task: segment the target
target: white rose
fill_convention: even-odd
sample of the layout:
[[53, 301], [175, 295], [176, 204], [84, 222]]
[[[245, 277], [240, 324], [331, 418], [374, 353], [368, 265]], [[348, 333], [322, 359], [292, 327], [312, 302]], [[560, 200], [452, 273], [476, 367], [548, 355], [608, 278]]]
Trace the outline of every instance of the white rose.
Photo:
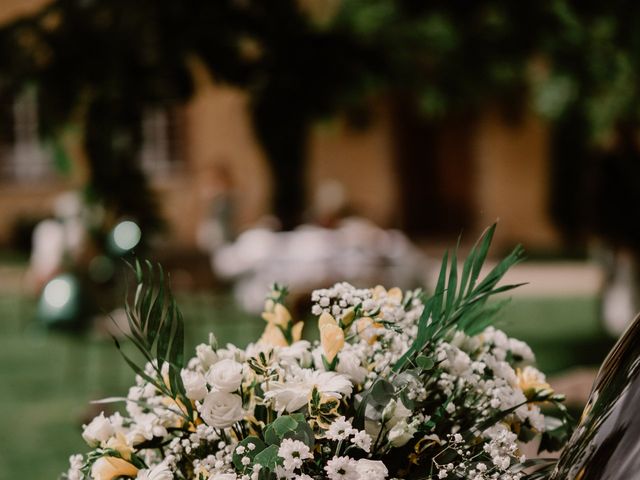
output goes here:
[[230, 359], [235, 360], [242, 363], [245, 359], [245, 352], [241, 349], [231, 343], [227, 343], [225, 348], [221, 348], [216, 351], [217, 356], [219, 360], [226, 359]]
[[200, 401], [205, 397], [208, 392], [206, 385], [206, 381], [203, 375], [199, 373], [183, 369], [181, 372], [182, 381], [186, 391], [187, 398]]
[[402, 401], [396, 401], [395, 399], [391, 399], [383, 411], [382, 416], [383, 421], [387, 427], [391, 427], [395, 426], [399, 422], [408, 418], [412, 415], [412, 411], [405, 407]]
[[103, 413], [101, 412], [99, 416], [95, 417], [88, 425], [84, 426], [84, 430], [82, 436], [89, 446], [94, 447], [98, 446], [101, 442], [106, 442], [116, 433], [109, 419], [105, 418]]
[[215, 364], [218, 360], [218, 355], [213, 350], [211, 346], [206, 344], [201, 344], [196, 347], [196, 354], [204, 370], [207, 370], [211, 365]]
[[225, 359], [220, 361], [211, 367], [207, 374], [207, 382], [217, 391], [230, 393], [239, 389], [243, 379], [243, 365], [231, 359]]
[[382, 461], [376, 461], [365, 459], [361, 459], [357, 461], [356, 468], [358, 474], [360, 479], [375, 480], [384, 480], [388, 475], [388, 471], [386, 467]]
[[346, 351], [341, 351], [338, 356], [339, 360], [336, 371], [345, 375], [350, 378], [351, 381], [356, 384], [362, 384], [365, 380], [368, 373], [367, 369], [361, 366], [360, 360], [354, 352]]
[[205, 423], [216, 428], [225, 428], [232, 425], [244, 417], [244, 412], [242, 406], [242, 400], [239, 395], [217, 391], [215, 392], [210, 392], [206, 397], [200, 408], [200, 414]]
[[416, 431], [416, 428], [409, 424], [404, 419], [399, 422], [389, 431], [388, 436], [388, 440], [391, 445], [395, 447], [400, 447], [404, 445], [411, 440]]

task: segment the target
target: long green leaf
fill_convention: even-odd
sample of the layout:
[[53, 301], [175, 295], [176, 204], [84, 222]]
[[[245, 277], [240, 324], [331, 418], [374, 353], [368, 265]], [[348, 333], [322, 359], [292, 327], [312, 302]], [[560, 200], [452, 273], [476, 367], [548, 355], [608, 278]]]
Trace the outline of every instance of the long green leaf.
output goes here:
[[448, 283], [446, 298], [445, 317], [449, 317], [453, 310], [456, 298], [457, 280], [457, 246], [455, 251], [454, 249], [451, 261]]
[[474, 288], [486, 258], [497, 224], [495, 223], [487, 229], [480, 238], [478, 250], [473, 262], [467, 293], [470, 293]]
[[408, 364], [414, 364], [414, 357], [420, 354], [430, 345], [449, 335], [455, 330], [460, 330], [470, 334], [480, 333], [490, 323], [493, 316], [505, 303], [501, 302], [484, 307], [490, 297], [510, 290], [521, 285], [496, 286], [511, 267], [523, 258], [523, 248], [519, 245], [504, 259], [500, 262], [479, 282], [480, 275], [487, 256], [496, 227], [495, 223], [482, 234], [476, 243], [464, 263], [460, 280], [458, 282], [457, 265], [457, 248], [452, 255], [450, 267], [448, 252], [444, 255], [434, 293], [425, 303], [424, 311], [420, 318], [416, 338], [408, 350], [396, 363], [393, 368], [395, 374], [401, 372]]
[[[131, 332], [127, 337], [142, 354], [145, 359], [154, 365], [156, 378], [147, 374], [143, 366], [136, 364], [122, 349], [116, 339], [116, 345], [125, 360], [135, 373], [154, 385], [164, 394], [186, 405], [190, 418], [192, 414], [190, 401], [186, 397], [180, 373], [184, 365], [184, 326], [182, 316], [169, 289], [165, 287], [165, 275], [161, 266], [156, 267], [147, 260], [143, 265], [137, 260], [133, 268], [137, 282], [136, 290], [132, 303], [126, 302], [125, 307]], [[162, 366], [166, 363], [169, 369], [168, 383], [162, 374]]]
[[435, 290], [433, 297], [434, 298], [432, 314], [433, 323], [438, 325], [441, 321], [442, 315], [442, 308], [444, 301], [445, 287], [448, 265], [448, 250], [444, 255], [442, 260], [441, 267]]

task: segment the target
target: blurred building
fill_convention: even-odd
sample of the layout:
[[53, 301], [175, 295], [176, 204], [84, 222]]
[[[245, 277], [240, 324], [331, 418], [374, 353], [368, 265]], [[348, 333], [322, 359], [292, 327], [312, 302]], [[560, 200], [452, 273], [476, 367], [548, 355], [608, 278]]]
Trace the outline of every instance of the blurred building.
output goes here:
[[[552, 250], [558, 246], [559, 237], [550, 220], [547, 205], [549, 198], [549, 134], [547, 126], [531, 113], [514, 122], [495, 111], [487, 111], [478, 117], [462, 119], [434, 128], [387, 99], [380, 99], [372, 107], [373, 115], [365, 127], [354, 127], [346, 116], [316, 126], [310, 142], [306, 180], [310, 204], [317, 188], [325, 181], [336, 181], [342, 184], [350, 210], [383, 226], [400, 227], [416, 237], [437, 239], [457, 234], [463, 229], [469, 238], [498, 217], [501, 221], [499, 242], [523, 242], [531, 249]], [[238, 229], [249, 227], [269, 212], [272, 184], [269, 167], [253, 134], [247, 112], [247, 97], [239, 90], [213, 85], [206, 72], [196, 71], [198, 95], [178, 111], [148, 111], [142, 126], [145, 141], [139, 160], [159, 195], [163, 216], [168, 221], [175, 246], [191, 248], [196, 246], [198, 226], [208, 212], [206, 194], [208, 171], [225, 165], [237, 194], [233, 220]], [[51, 215], [54, 197], [64, 190], [81, 186], [85, 178], [84, 165], [76, 132], [70, 130], [63, 142], [72, 159], [70, 172], [64, 176], [57, 173], [55, 151], [41, 144], [37, 134], [37, 92], [29, 92], [14, 101], [11, 117], [0, 128], [12, 130], [11, 140], [0, 147], [0, 244], [9, 244], [17, 225]], [[0, 23], [30, 12], [45, 2], [41, 0], [0, 0]]]

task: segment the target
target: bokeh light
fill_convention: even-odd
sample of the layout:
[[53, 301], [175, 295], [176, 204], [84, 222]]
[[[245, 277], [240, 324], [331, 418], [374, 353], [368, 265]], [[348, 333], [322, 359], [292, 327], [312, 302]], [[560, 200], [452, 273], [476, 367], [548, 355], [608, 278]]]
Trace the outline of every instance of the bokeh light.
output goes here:
[[122, 254], [129, 252], [139, 244], [142, 234], [140, 227], [134, 222], [130, 220], [126, 220], [119, 223], [114, 229], [111, 236], [111, 240], [115, 253]]
[[46, 286], [43, 293], [43, 301], [49, 306], [55, 309], [63, 308], [70, 300], [72, 295], [72, 284], [68, 277], [58, 277], [50, 281]]

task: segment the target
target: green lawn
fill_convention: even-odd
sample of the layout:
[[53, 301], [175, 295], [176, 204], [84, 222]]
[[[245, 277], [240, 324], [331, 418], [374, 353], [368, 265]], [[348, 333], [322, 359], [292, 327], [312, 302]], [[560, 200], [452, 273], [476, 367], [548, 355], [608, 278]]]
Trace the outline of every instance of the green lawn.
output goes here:
[[599, 318], [599, 303], [595, 297], [571, 297], [567, 298], [524, 298], [514, 299], [499, 315], [498, 326], [510, 335], [528, 342], [536, 354], [539, 367], [548, 374], [557, 372], [578, 365], [599, 365], [615, 342], [602, 328]]
[[[40, 331], [33, 322], [34, 307], [27, 299], [13, 296], [0, 296], [0, 408], [4, 415], [0, 430], [0, 480], [55, 478], [66, 466], [70, 453], [86, 450], [80, 436], [80, 425], [91, 413], [89, 401], [100, 397], [124, 394], [133, 377], [110, 341], [62, 336]], [[565, 299], [520, 299], [510, 304], [500, 317], [501, 326], [511, 334], [529, 342], [538, 354], [539, 365], [549, 373], [577, 364], [599, 363], [611, 344], [601, 333], [597, 319], [597, 302], [590, 298], [569, 298]], [[263, 320], [242, 313], [235, 309], [227, 296], [192, 295], [179, 299], [185, 317], [188, 349], [206, 340], [208, 331], [215, 331], [220, 341], [245, 344], [258, 336], [263, 326]]]

